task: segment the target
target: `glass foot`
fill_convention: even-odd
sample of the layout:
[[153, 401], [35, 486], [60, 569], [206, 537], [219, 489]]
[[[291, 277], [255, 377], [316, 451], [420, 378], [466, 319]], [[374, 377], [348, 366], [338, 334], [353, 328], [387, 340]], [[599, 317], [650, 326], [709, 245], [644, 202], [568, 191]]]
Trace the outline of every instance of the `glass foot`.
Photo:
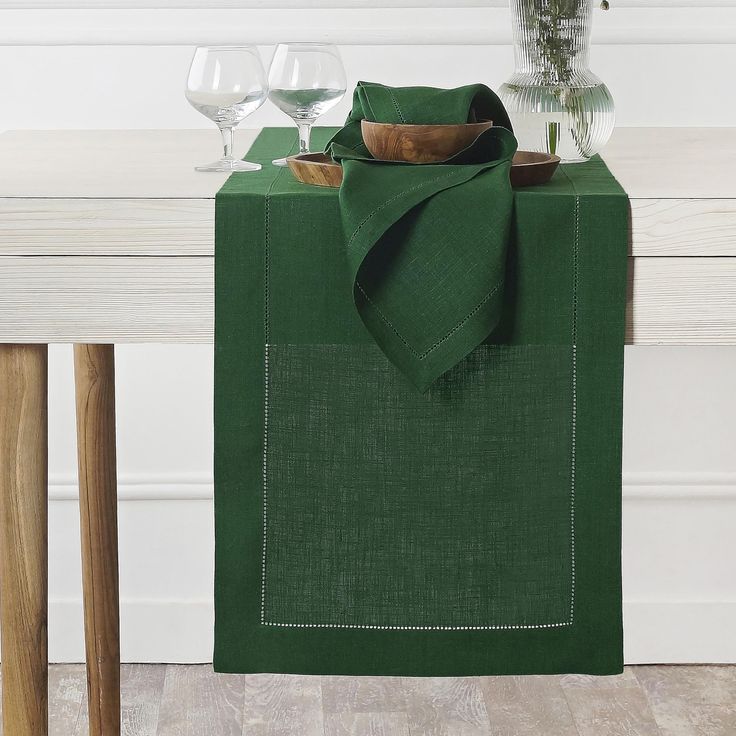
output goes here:
[[273, 160], [272, 163], [274, 166], [283, 167], [287, 167], [288, 165], [286, 158], [278, 158], [280, 159]]
[[259, 171], [263, 167], [259, 164], [233, 159], [222, 159], [210, 164], [195, 167], [195, 171], [206, 172], [234, 172]]

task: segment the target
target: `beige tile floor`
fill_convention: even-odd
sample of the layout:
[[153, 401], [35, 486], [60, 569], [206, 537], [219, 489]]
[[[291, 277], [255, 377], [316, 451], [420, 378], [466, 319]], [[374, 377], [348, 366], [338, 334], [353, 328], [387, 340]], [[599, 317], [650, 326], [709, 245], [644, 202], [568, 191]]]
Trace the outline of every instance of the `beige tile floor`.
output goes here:
[[[124, 665], [122, 676], [122, 732], [124, 736], [654, 736], [736, 736], [736, 666], [644, 666], [627, 668], [622, 676], [601, 678], [583, 676], [484, 678], [381, 678], [214, 675], [210, 666]], [[50, 736], [87, 736], [84, 665], [55, 665], [50, 670]]]

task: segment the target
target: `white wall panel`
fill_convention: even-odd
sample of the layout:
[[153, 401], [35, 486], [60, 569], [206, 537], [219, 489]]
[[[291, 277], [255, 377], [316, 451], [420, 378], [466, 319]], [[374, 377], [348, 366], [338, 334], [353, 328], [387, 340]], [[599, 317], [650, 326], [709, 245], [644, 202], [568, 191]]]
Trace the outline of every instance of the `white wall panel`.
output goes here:
[[[508, 7], [508, 0], [437, 0], [0, 0], [0, 8], [55, 8], [68, 9], [91, 8], [212, 8], [271, 9], [324, 8], [413, 8], [454, 7], [458, 8], [473, 7]], [[736, 3], [732, 0], [616, 0], [610, 4], [616, 8], [632, 7], [637, 8], [659, 8], [692, 7], [708, 8], [733, 7]]]
[[[188, 47], [120, 47], [0, 47], [0, 68], [13, 70], [13, 74], [0, 74], [0, 130], [22, 128], [190, 128], [210, 125], [184, 99], [183, 88], [192, 49]], [[736, 46], [717, 45], [600, 47], [593, 48], [592, 67], [608, 84], [617, 103], [618, 124], [626, 126], [729, 126], [736, 122], [736, 98], [727, 92], [733, 88], [732, 69], [736, 63]], [[513, 56], [510, 46], [399, 46], [350, 46], [342, 49], [351, 85], [360, 78], [381, 80], [393, 84], [432, 83], [443, 87], [483, 80], [495, 88], [513, 71]], [[289, 120], [271, 105], [266, 103], [245, 125], [289, 124]], [[344, 119], [351, 101], [347, 98], [320, 122], [334, 125]], [[273, 47], [262, 47], [264, 59], [269, 60]], [[218, 136], [213, 126], [213, 147], [218, 146]]]
[[[506, 7], [457, 7], [450, 3], [443, 7], [413, 8], [329, 8], [319, 7], [238, 9], [230, 8], [181, 8], [29, 9], [1, 10], [0, 45], [92, 45], [109, 44], [132, 45], [183, 45], [200, 43], [274, 43], [287, 38], [306, 38], [344, 44], [508, 44], [511, 38], [510, 13]], [[596, 12], [592, 39], [599, 44], [719, 44], [736, 42], [736, 7], [623, 7], [607, 12]]]

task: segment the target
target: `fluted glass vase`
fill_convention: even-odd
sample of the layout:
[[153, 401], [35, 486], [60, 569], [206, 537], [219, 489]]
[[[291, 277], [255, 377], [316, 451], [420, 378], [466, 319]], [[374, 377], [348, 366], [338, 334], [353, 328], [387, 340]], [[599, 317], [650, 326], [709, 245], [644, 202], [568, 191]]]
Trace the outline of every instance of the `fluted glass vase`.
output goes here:
[[586, 160], [602, 149], [613, 131], [615, 116], [613, 100], [606, 86], [588, 69], [592, 5], [591, 0], [511, 0], [516, 64], [515, 74], [501, 87], [500, 95], [510, 115], [520, 149], [558, 154], [565, 162], [577, 162]]

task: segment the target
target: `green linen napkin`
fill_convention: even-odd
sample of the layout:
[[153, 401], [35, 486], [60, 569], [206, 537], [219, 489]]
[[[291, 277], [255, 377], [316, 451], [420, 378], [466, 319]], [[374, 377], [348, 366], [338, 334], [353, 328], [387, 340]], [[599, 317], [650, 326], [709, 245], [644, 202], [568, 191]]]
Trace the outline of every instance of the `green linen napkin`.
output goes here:
[[[343, 163], [344, 177], [340, 193], [340, 204], [355, 305], [364, 323], [380, 348], [420, 391], [425, 391], [441, 375], [453, 367], [489, 336], [500, 319], [513, 200], [510, 178], [511, 162], [517, 146], [506, 111], [497, 96], [482, 84], [450, 90], [421, 87], [392, 88], [377, 84], [359, 83], [348, 122], [327, 145], [332, 156]], [[496, 123], [464, 151], [439, 164], [410, 164], [374, 160], [366, 150], [360, 131], [360, 119], [382, 122], [420, 124], [454, 124], [491, 118]]]
[[496, 94], [485, 85], [475, 84], [452, 89], [416, 86], [397, 88], [369, 82], [358, 82], [353, 97], [353, 106], [345, 125], [329, 142], [327, 148], [336, 141], [363, 154], [370, 155], [363, 142], [360, 123], [364, 119], [374, 122], [413, 124], [459, 124], [491, 120], [497, 125], [512, 131], [512, 125], [503, 104]]

